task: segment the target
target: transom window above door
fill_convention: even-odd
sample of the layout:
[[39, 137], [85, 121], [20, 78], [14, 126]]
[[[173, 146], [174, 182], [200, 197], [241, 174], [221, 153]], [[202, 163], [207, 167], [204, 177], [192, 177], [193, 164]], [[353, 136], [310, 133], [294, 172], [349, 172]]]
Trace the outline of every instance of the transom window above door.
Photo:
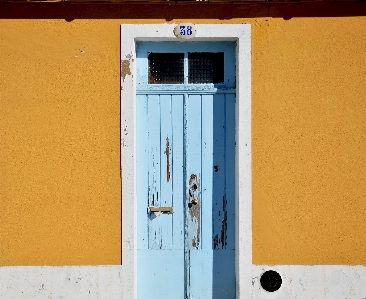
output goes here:
[[178, 92], [189, 90], [191, 92], [200, 91], [215, 92], [219, 89], [224, 90], [230, 89], [235, 90], [235, 84], [236, 69], [235, 60], [235, 42], [147, 42], [136, 42], [136, 53], [138, 58], [136, 66], [137, 75], [136, 86], [137, 92], [154, 91], [159, 92], [163, 90], [168, 91], [172, 94]]
[[177, 53], [156, 53], [150, 52], [148, 55], [148, 76], [149, 84], [207, 84], [211, 83], [216, 84], [224, 84], [224, 52], [199, 52]]

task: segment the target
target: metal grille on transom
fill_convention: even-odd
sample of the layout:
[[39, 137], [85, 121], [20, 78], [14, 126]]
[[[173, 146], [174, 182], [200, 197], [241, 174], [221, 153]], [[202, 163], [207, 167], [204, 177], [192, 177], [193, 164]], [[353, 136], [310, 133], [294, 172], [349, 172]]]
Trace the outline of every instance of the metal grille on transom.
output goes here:
[[[212, 52], [189, 52], [186, 58], [188, 62], [188, 84], [224, 84], [224, 52], [220, 52], [216, 53]], [[148, 53], [148, 84], [184, 84], [185, 67], [184, 64], [185, 57], [184, 53]]]
[[224, 52], [214, 53], [209, 53], [188, 53], [188, 83], [194, 83], [198, 84], [203, 83], [212, 83], [216, 84], [220, 83], [224, 83]]
[[149, 67], [149, 84], [184, 84], [184, 53], [149, 53], [148, 57]]

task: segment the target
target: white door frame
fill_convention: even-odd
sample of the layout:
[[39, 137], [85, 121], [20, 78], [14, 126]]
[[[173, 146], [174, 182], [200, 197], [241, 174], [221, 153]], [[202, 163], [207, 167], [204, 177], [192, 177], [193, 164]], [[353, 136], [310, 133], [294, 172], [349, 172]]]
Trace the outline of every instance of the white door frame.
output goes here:
[[[197, 35], [189, 41], [236, 41], [236, 165], [235, 176], [235, 212], [236, 262], [237, 298], [250, 298], [252, 284], [251, 275], [252, 257], [251, 216], [251, 85], [251, 48], [250, 25], [246, 24], [220, 25], [197, 24]], [[137, 224], [136, 209], [136, 169], [135, 165], [136, 149], [136, 130], [135, 126], [136, 106], [136, 53], [135, 46], [137, 41], [180, 41], [173, 33], [175, 24], [139, 24], [137, 25], [121, 25], [121, 157], [122, 179], [122, 258], [123, 298], [136, 298], [137, 290], [136, 258], [137, 254], [136, 237]]]

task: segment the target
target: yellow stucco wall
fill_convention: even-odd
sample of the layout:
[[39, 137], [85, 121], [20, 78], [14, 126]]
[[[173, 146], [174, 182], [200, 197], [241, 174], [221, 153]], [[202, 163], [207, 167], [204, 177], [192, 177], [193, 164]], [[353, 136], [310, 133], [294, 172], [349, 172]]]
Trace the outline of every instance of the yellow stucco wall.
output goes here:
[[366, 59], [363, 54], [366, 48], [366, 17], [361, 18], [295, 19], [287, 21], [268, 22], [267, 31], [253, 27], [253, 95], [252, 99], [253, 127], [253, 263], [262, 264], [366, 264], [366, 153]]
[[[70, 22], [60, 19], [38, 19], [14, 20], [10, 19], [0, 20], [1, 39], [0, 44], [1, 91], [0, 112], [0, 265], [70, 265], [121, 264], [120, 97], [120, 23], [165, 23], [163, 18], [147, 20], [107, 19], [76, 19]], [[260, 17], [256, 18], [222, 20], [216, 19], [195, 19], [194, 23], [251, 23], [252, 30], [253, 238], [253, 262], [257, 264], [366, 264], [366, 177], [366, 57], [366, 17], [308, 18], [295, 18], [289, 19]], [[184, 20], [176, 19], [168, 22], [179, 22]]]

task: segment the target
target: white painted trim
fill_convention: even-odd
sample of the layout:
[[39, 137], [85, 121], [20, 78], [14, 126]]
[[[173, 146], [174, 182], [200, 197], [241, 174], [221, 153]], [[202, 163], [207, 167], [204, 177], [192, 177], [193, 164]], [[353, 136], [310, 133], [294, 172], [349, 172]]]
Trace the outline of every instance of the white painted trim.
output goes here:
[[[237, 298], [250, 298], [251, 276], [250, 270], [251, 262], [251, 49], [250, 24], [219, 25], [197, 24], [197, 35], [191, 41], [237, 41], [236, 66], [236, 76], [237, 80], [236, 95], [237, 102], [236, 109], [237, 122], [236, 127], [236, 161], [237, 165], [236, 174], [236, 260]], [[144, 25], [121, 25], [121, 55], [122, 65], [129, 66], [130, 69], [122, 69], [121, 108], [122, 122], [121, 126], [122, 158], [122, 233], [123, 241], [122, 256], [124, 272], [132, 289], [124, 290], [125, 298], [136, 298], [136, 199], [135, 140], [135, 115], [136, 87], [135, 76], [136, 72], [135, 47], [136, 41], [178, 41], [173, 32], [176, 24]]]
[[129, 297], [122, 297], [123, 290], [128, 286], [123, 281], [123, 277], [121, 271], [121, 266], [81, 266], [53, 267], [37, 267], [33, 266], [29, 267], [23, 266], [21, 267], [4, 267], [0, 268], [0, 299], [96, 299], [118, 299], [127, 298]]
[[[7, 299], [127, 299], [131, 299], [128, 294], [130, 287], [125, 279], [126, 269], [122, 266], [87, 266], [55, 267], [35, 267], [0, 267], [0, 299]], [[304, 266], [300, 265], [292, 266], [258, 266], [250, 265], [249, 269], [250, 277], [250, 287], [245, 293], [241, 292], [240, 299], [366, 299], [366, 266]], [[283, 284], [277, 292], [269, 293], [261, 288], [259, 281], [261, 274], [268, 269], [274, 269], [282, 275]]]
[[[360, 266], [325, 265], [313, 266], [296, 265], [274, 266], [256, 266], [252, 265], [251, 270], [252, 279], [251, 294], [248, 298], [259, 299], [326, 299], [366, 299], [366, 266]], [[260, 284], [260, 277], [266, 270], [274, 270], [281, 274], [282, 280], [282, 286], [278, 291], [270, 293], [264, 290]]]

